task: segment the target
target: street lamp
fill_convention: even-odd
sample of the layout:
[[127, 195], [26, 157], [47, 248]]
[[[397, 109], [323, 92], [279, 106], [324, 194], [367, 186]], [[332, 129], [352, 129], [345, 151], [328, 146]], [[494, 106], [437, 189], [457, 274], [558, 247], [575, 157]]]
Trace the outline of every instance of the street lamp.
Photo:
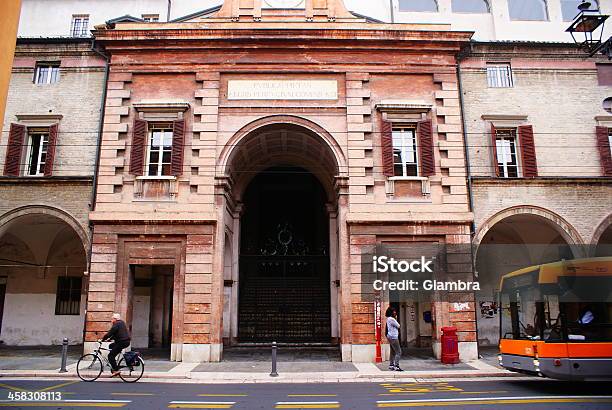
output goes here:
[[601, 14], [599, 9], [591, 10], [591, 3], [587, 1], [583, 1], [578, 7], [579, 12], [565, 32], [570, 33], [575, 43], [583, 48], [591, 56], [598, 52], [606, 55], [611, 58], [612, 46], [612, 38], [602, 43], [605, 22], [609, 16]]

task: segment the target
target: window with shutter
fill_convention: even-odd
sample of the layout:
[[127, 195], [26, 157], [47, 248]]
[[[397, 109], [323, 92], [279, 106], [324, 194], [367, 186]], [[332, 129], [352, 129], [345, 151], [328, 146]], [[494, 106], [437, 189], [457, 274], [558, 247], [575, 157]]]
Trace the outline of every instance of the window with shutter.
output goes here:
[[523, 176], [527, 178], [533, 178], [538, 176], [538, 172], [537, 165], [535, 148], [533, 128], [531, 125], [522, 125], [518, 127], [520, 151], [521, 151], [522, 162]]
[[427, 177], [430, 176], [435, 175], [435, 167], [434, 152], [433, 139], [432, 124], [431, 120], [426, 120], [418, 123], [417, 131], [418, 133], [418, 143], [420, 156], [421, 170], [421, 176]]
[[519, 168], [519, 162], [517, 152], [517, 147], [516, 128], [495, 128], [493, 125], [492, 130], [492, 135], [494, 135], [493, 146], [494, 167], [496, 174], [496, 176], [506, 178], [516, 178], [521, 176]]
[[490, 138], [491, 143], [492, 167], [493, 168], [494, 176], [501, 176], [497, 154], [497, 131], [495, 125], [491, 122], [491, 140]]
[[24, 144], [24, 140], [26, 133], [26, 127], [22, 125], [13, 123], [10, 128], [4, 171], [4, 175], [9, 176], [19, 176], [20, 174], [21, 162]]
[[130, 162], [130, 173], [138, 176], [143, 175], [144, 169], [144, 154], [148, 128], [147, 122], [139, 119], [135, 119], [133, 126], [131, 151]]
[[383, 120], [381, 124], [381, 138], [382, 158], [383, 174], [386, 176], [394, 176], [394, 152], [392, 130], [392, 124], [389, 122]]
[[602, 172], [604, 176], [612, 176], [612, 131], [608, 127], [598, 126], [596, 129], [597, 144], [600, 156], [601, 163], [602, 167]]
[[149, 125], [148, 140], [146, 159], [146, 164], [147, 176], [168, 176], [172, 175], [173, 168], [172, 161], [174, 142], [173, 133], [173, 124], [163, 123]]
[[172, 175], [177, 176], [181, 175], [183, 170], [184, 148], [185, 120], [181, 119], [173, 122], [172, 150], [171, 167], [171, 171]]
[[58, 133], [58, 124], [54, 124], [49, 127], [47, 148], [46, 152], [46, 156], [44, 164], [43, 172], [45, 176], [52, 176], [55, 157], [55, 152], [57, 143]]
[[392, 128], [393, 161], [394, 163], [394, 176], [404, 177], [419, 176], [419, 156], [417, 150], [417, 139], [414, 126], [401, 126], [397, 125]]

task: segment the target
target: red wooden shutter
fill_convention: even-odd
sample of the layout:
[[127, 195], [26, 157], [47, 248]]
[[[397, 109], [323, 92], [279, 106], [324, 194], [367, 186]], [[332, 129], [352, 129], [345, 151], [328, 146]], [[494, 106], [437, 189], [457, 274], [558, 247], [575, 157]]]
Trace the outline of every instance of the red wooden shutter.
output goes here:
[[5, 176], [19, 176], [24, 143], [24, 139], [26, 134], [26, 127], [19, 124], [12, 123], [10, 128], [4, 171]]
[[392, 125], [391, 123], [383, 120], [381, 122], [381, 136], [382, 158], [383, 174], [389, 177], [394, 176], [394, 165], [393, 148]]
[[52, 176], [56, 146], [58, 134], [58, 124], [54, 124], [49, 127], [49, 136], [48, 140], [47, 151], [45, 160], [44, 173], [45, 176]]
[[533, 129], [532, 125], [523, 125], [518, 127], [520, 149], [522, 160], [522, 164], [523, 176], [527, 178], [533, 178], [538, 176], [538, 172], [535, 149]]
[[178, 176], [182, 174], [183, 166], [184, 149], [185, 119], [174, 121], [173, 126], [172, 150], [171, 161], [171, 169], [172, 175]]
[[146, 121], [139, 119], [135, 119], [133, 124], [132, 141], [130, 161], [130, 173], [134, 175], [143, 175], [144, 169], [144, 155], [146, 144], [148, 126]]
[[497, 146], [496, 129], [493, 123], [491, 123], [491, 137], [490, 139], [491, 143], [491, 147], [492, 163], [494, 176], [498, 177], [500, 176], [498, 160], [497, 153]]
[[596, 127], [597, 144], [600, 155], [601, 162], [602, 166], [602, 171], [604, 176], [612, 176], [612, 156], [609, 138], [609, 130], [607, 127], [600, 126]]
[[434, 151], [432, 127], [432, 120], [418, 121], [417, 134], [418, 132], [418, 142], [420, 159], [421, 175], [425, 177], [435, 175], [435, 168]]

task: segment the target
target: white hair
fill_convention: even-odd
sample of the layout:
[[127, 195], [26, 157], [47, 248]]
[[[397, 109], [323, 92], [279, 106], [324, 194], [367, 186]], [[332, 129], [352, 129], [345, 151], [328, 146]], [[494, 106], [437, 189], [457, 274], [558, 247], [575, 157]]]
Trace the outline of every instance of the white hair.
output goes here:
[[118, 313], [113, 313], [112, 318], [112, 319], [119, 320], [121, 319], [121, 315]]

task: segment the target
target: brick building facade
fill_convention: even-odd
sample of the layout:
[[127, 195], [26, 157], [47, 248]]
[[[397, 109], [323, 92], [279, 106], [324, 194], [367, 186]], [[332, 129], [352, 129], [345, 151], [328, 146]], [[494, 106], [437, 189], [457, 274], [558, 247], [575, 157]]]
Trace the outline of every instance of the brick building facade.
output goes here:
[[[166, 340], [172, 360], [199, 361], [220, 360], [224, 343], [282, 340], [315, 341], [339, 345], [344, 360], [369, 361], [374, 360], [373, 294], [364, 294], [361, 256], [370, 254], [377, 243], [409, 247], [417, 243], [469, 244], [472, 215], [468, 206], [455, 56], [472, 34], [433, 25], [390, 25], [372, 22], [348, 13], [340, 1], [308, 1], [300, 8], [285, 10], [260, 8], [261, 2], [226, 1], [221, 9], [166, 24], [146, 24], [117, 21], [94, 33], [111, 58], [96, 209], [90, 214], [94, 229], [86, 334], [86, 350], [107, 326], [108, 315], [115, 310], [142, 323], [165, 310], [167, 323], [152, 338]], [[476, 356], [473, 305], [469, 294], [456, 294], [441, 302], [431, 303], [433, 346], [439, 351], [439, 327], [453, 323], [459, 327], [461, 351], [465, 360]], [[419, 145], [417, 159], [394, 165], [393, 146], [400, 135]], [[454, 312], [448, 300], [469, 302], [471, 312]], [[284, 329], [273, 309], [294, 323]], [[317, 296], [317, 307], [306, 307], [302, 299]], [[151, 296], [156, 292], [167, 294], [163, 306]], [[470, 265], [456, 277], [471, 279]], [[273, 288], [275, 296], [266, 295], [262, 282]]]

